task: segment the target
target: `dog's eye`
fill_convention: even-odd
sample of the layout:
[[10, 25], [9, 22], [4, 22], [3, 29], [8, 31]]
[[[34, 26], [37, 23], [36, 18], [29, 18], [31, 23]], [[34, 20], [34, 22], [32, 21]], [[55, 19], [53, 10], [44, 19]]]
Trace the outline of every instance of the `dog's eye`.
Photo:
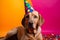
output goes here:
[[27, 15], [26, 18], [29, 18], [29, 15]]
[[37, 16], [34, 16], [34, 18], [37, 18]]

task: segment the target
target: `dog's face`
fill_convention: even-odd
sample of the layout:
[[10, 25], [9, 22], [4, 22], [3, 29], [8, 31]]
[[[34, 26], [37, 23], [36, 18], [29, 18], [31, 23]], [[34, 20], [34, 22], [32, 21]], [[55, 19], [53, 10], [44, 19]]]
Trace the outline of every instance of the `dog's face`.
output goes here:
[[43, 20], [37, 11], [34, 11], [34, 12], [26, 14], [23, 19], [22, 21], [22, 25], [27, 29], [28, 29], [29, 33], [33, 33], [34, 32], [35, 33], [38, 28], [43, 22]]

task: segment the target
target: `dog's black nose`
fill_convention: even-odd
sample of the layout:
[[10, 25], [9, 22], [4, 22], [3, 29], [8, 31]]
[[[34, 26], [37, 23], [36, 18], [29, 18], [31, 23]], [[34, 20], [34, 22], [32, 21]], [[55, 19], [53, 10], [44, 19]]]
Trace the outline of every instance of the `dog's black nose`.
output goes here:
[[33, 23], [29, 22], [28, 26], [31, 28], [33, 28]]

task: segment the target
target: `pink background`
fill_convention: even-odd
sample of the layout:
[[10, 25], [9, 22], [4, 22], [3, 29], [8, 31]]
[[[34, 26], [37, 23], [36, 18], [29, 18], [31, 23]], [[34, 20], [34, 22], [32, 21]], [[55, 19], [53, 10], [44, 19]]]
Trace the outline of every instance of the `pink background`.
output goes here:
[[31, 0], [34, 8], [36, 10], [42, 15], [45, 21], [45, 22], [42, 27], [42, 32], [45, 33], [51, 33], [60, 34], [60, 0]]

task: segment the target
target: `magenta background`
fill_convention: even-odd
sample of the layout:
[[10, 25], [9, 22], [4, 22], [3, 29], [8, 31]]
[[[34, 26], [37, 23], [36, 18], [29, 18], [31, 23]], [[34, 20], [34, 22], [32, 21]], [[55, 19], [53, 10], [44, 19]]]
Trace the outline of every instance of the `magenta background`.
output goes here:
[[42, 32], [45, 33], [51, 33], [60, 34], [60, 0], [31, 0], [34, 8], [36, 10], [42, 15], [45, 21], [45, 22], [42, 27]]

